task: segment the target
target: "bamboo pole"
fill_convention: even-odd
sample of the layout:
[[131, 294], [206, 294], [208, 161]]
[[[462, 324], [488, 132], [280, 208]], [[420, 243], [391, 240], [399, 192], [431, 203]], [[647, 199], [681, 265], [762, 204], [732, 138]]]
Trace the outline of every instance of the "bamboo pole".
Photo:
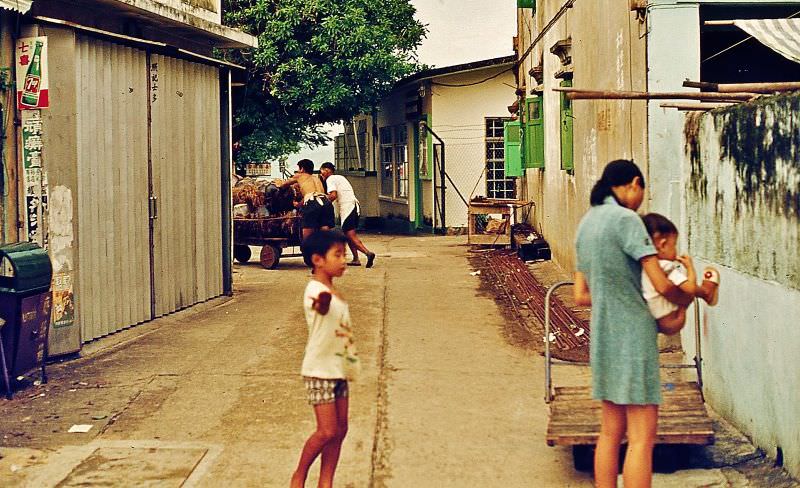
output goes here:
[[705, 20], [704, 25], [709, 26], [728, 26], [735, 25], [735, 21], [731, 20], [718, 20], [716, 21], [706, 21]]
[[800, 90], [800, 82], [795, 81], [787, 82], [770, 82], [748, 83], [743, 83], [721, 84], [715, 83], [697, 82], [686, 80], [683, 84], [684, 87], [707, 89], [724, 93], [748, 92], [759, 93], [768, 93]]
[[644, 100], [665, 99], [707, 100], [712, 101], [747, 101], [757, 96], [755, 93], [739, 93], [679, 92], [644, 92], [622, 91], [600, 90], [589, 90], [566, 87], [553, 88], [554, 91], [567, 93], [567, 98], [571, 100], [592, 99], [629, 99], [633, 100], [638, 99]]
[[683, 111], [704, 111], [721, 108], [725, 108], [735, 104], [731, 103], [708, 103], [686, 102], [674, 102], [672, 103], [664, 103], [660, 104], [660, 108], [674, 108]]

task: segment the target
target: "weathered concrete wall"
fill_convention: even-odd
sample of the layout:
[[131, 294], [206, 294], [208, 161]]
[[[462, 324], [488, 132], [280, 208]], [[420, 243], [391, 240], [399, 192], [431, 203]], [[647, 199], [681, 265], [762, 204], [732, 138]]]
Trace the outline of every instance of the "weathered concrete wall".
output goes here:
[[[658, 2], [648, 11], [648, 40], [647, 44], [649, 65], [648, 82], [648, 91], [684, 91], [682, 84], [685, 79], [700, 80], [700, 28], [699, 9], [696, 4], [678, 4], [671, 2]], [[682, 224], [683, 191], [681, 166], [680, 162], [683, 158], [683, 133], [684, 113], [673, 109], [660, 108], [661, 99], [649, 102], [648, 126], [649, 162], [648, 182], [650, 186], [649, 197], [649, 210], [668, 216], [677, 224]], [[683, 42], [674, 42], [679, 37]]]
[[[455, 191], [454, 184], [467, 201], [473, 195], [487, 196], [485, 175], [486, 163], [486, 118], [510, 118], [507, 107], [514, 102], [514, 76], [511, 65], [435, 78], [432, 84], [432, 127], [443, 140], [446, 148], [446, 170], [453, 182], [447, 182], [446, 199], [446, 227], [467, 227], [467, 207]], [[498, 76], [490, 81], [480, 82], [493, 76]], [[432, 200], [432, 192], [426, 194]], [[455, 86], [451, 85], [472, 85], [468, 86]]]
[[[51, 93], [51, 108], [42, 110], [43, 125], [44, 163], [50, 189], [49, 214], [50, 231], [49, 240], [51, 258], [53, 265], [54, 278], [76, 284], [81, 268], [78, 252], [79, 247], [78, 222], [78, 189], [80, 184], [77, 169], [78, 143], [81, 137], [96, 137], [96, 134], [79, 134], [77, 128], [77, 102], [79, 93], [74, 69], [64, 69], [77, 65], [76, 33], [68, 28], [47, 27], [46, 32], [48, 37]], [[79, 326], [74, 322], [64, 326], [53, 326], [50, 331], [49, 342], [49, 353], [54, 356], [75, 352], [80, 349], [81, 339]], [[38, 35], [43, 35], [44, 28], [38, 28]]]
[[136, 6], [140, 8], [147, 8], [149, 3], [158, 3], [174, 9], [188, 13], [212, 22], [221, 23], [221, 0], [147, 0], [143, 1], [139, 0], [120, 0], [125, 3]]
[[353, 187], [355, 193], [360, 205], [362, 217], [380, 217], [379, 203], [377, 198], [378, 192], [378, 177], [375, 175], [361, 175], [350, 173], [343, 173]]
[[[19, 176], [19, 166], [17, 160], [17, 142], [15, 125], [3, 123], [2, 159], [0, 163], [0, 242], [16, 242], [20, 236], [17, 224], [20, 218], [19, 209], [19, 189], [21, 184]], [[0, 10], [0, 49], [5, 53], [13, 53], [15, 48], [15, 42], [12, 36], [14, 25], [14, 18], [8, 11]], [[14, 56], [4, 56], [2, 69], [8, 68], [7, 75], [8, 90], [12, 91], [11, 66], [15, 61]], [[3, 109], [3, 115], [8, 121], [13, 115], [8, 115], [9, 110], [14, 111], [15, 107], [5, 105]], [[8, 92], [6, 96], [8, 100]]]
[[[684, 91], [682, 84], [685, 79], [699, 80], [701, 63], [700, 44], [700, 7], [704, 4], [733, 4], [753, 5], [753, 0], [697, 0], [693, 2], [682, 0], [657, 0], [649, 2], [647, 14], [647, 58], [649, 64], [647, 78], [649, 91]], [[679, 224], [679, 228], [684, 228], [683, 203], [685, 196], [682, 182], [681, 165], [676, 162], [683, 159], [683, 134], [684, 114], [673, 109], [664, 109], [659, 106], [663, 101], [650, 101], [648, 116], [649, 178], [650, 192], [649, 209], [666, 215]], [[788, 0], [783, 2], [767, 1], [757, 2], [764, 5], [800, 4], [800, 0]]]
[[[713, 263], [722, 270], [720, 305], [704, 312], [705, 383], [707, 399], [716, 410], [731, 420], [772, 456], [782, 449], [786, 466], [793, 474], [800, 475], [800, 374], [796, 359], [800, 356], [800, 329], [797, 325], [800, 308], [800, 181], [799, 146], [800, 96], [783, 96], [687, 118], [684, 175], [686, 230], [690, 253], [703, 262]], [[693, 348], [688, 331], [683, 337], [686, 350]]]
[[[646, 87], [645, 25], [639, 22], [629, 8], [629, 2], [578, 2], [548, 33], [526, 62], [524, 75], [527, 97], [536, 83], [527, 72], [531, 65], [538, 65], [540, 57], [544, 62], [545, 170], [528, 169], [526, 181], [527, 198], [536, 202], [535, 226], [540, 229], [552, 247], [554, 259], [568, 269], [574, 268], [574, 236], [579, 221], [588, 208], [591, 188], [608, 161], [621, 158], [633, 159], [647, 172], [647, 107], [644, 101], [573, 101], [574, 133], [574, 172], [561, 170], [560, 123], [560, 94], [551, 90], [562, 81], [554, 76], [562, 67], [558, 57], [550, 53], [550, 48], [561, 39], [572, 37], [573, 86], [577, 88], [645, 91]], [[528, 49], [531, 40], [558, 11], [563, 4], [561, 0], [546, 0], [538, 3], [535, 25], [525, 12], [520, 20], [520, 30], [525, 33], [519, 49], [522, 54]]]

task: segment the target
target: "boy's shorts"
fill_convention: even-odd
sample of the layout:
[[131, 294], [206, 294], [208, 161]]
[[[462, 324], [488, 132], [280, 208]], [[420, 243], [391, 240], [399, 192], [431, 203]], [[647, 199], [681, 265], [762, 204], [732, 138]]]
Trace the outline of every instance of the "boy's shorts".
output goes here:
[[348, 398], [348, 384], [346, 380], [342, 379], [325, 379], [309, 377], [304, 377], [304, 380], [308, 396], [308, 403], [313, 406], [325, 404], [334, 403], [339, 398]]

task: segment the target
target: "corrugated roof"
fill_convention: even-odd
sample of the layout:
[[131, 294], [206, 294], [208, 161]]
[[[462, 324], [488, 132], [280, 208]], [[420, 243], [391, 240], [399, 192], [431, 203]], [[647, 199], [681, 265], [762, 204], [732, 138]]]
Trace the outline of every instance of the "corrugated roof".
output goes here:
[[26, 13], [30, 10], [33, 0], [0, 0], [0, 8], [3, 8], [17, 11], [22, 13]]
[[397, 86], [409, 83], [414, 81], [418, 81], [446, 75], [449, 75], [493, 67], [499, 67], [515, 63], [517, 59], [516, 55], [512, 55], [462, 64], [439, 68], [434, 68], [422, 71], [408, 77], [398, 82]]

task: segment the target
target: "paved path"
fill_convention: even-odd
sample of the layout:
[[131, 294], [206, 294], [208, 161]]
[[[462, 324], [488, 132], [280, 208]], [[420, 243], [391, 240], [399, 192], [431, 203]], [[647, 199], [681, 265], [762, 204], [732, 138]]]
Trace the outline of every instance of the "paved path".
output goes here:
[[[0, 486], [203, 486], [286, 487], [304, 441], [314, 427], [313, 411], [306, 404], [299, 369], [307, 332], [299, 300], [309, 272], [297, 258], [284, 260], [278, 270], [266, 271], [255, 262], [237, 268], [234, 299], [216, 301], [119, 333], [84, 349], [90, 356], [50, 367], [51, 383], [22, 390], [13, 401], [0, 400]], [[507, 342], [503, 333], [504, 322], [492, 298], [479, 293], [479, 278], [471, 276], [463, 238], [368, 236], [368, 244], [380, 254], [375, 269], [351, 268], [338, 284], [351, 303], [359, 347], [365, 364], [362, 380], [351, 388], [351, 423], [336, 480], [340, 487], [590, 487], [589, 476], [574, 472], [569, 450], [545, 446], [546, 408], [542, 401], [542, 358]], [[716, 471], [701, 474], [697, 482], [676, 476], [660, 479], [655, 486], [725, 486], [725, 479]], [[92, 425], [88, 434], [67, 433], [74, 424]], [[572, 373], [563, 381], [586, 381]], [[316, 468], [307, 486], [316, 486]]]
[[386, 289], [386, 321], [384, 327], [385, 419], [378, 446], [382, 455], [377, 464], [375, 485], [393, 487], [472, 487], [591, 486], [589, 479], [572, 471], [571, 460], [562, 450], [548, 448], [543, 440], [547, 414], [542, 401], [541, 359], [509, 344], [502, 337], [503, 320], [492, 298], [479, 294], [479, 278], [470, 276], [466, 248], [459, 239], [397, 239], [390, 243]]

